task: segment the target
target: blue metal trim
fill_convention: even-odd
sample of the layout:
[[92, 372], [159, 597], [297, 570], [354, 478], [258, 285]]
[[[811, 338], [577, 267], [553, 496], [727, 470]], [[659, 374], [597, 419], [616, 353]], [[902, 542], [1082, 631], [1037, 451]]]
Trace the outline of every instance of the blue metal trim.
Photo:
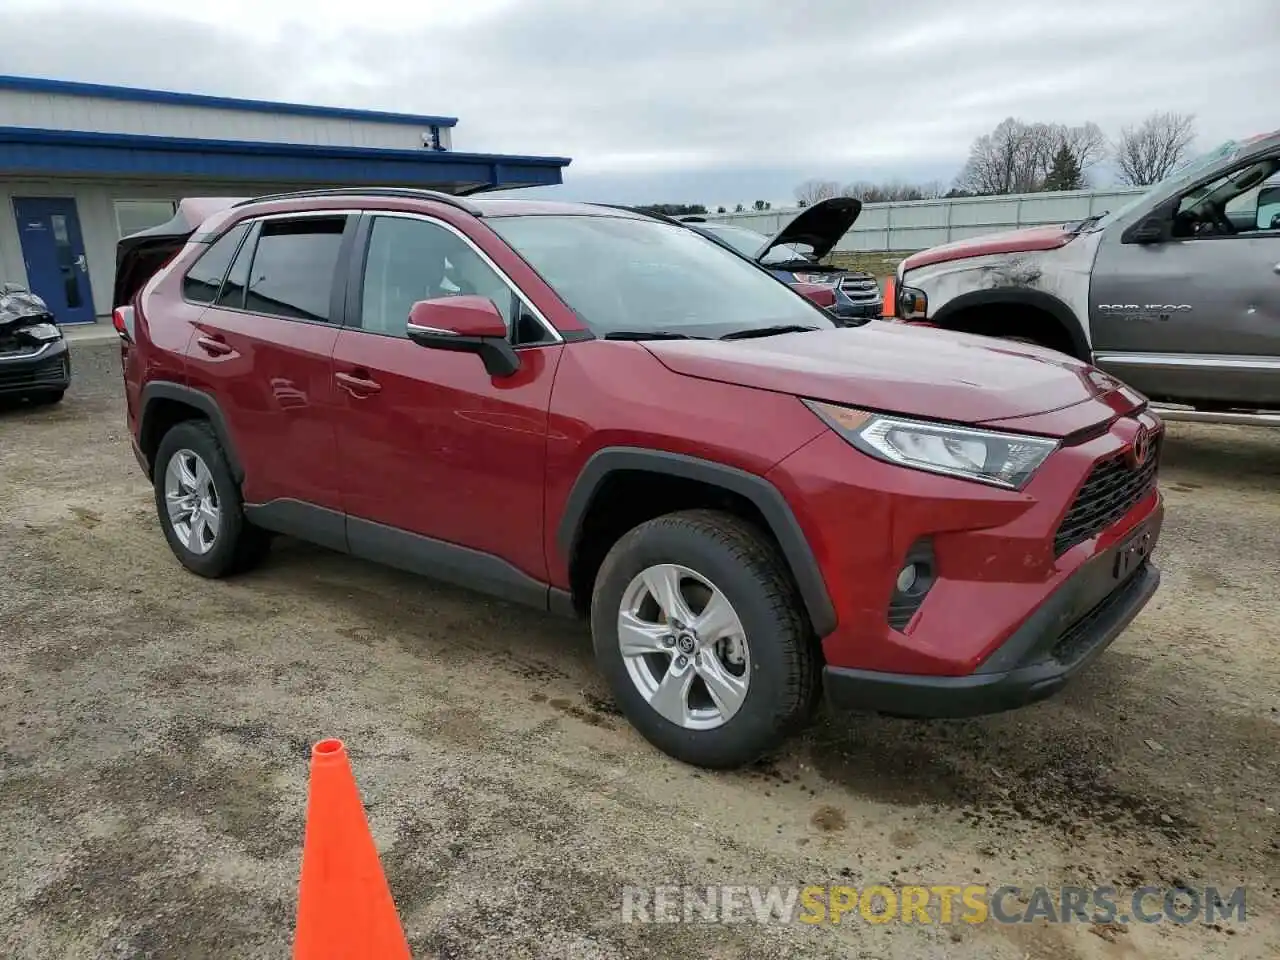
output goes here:
[[209, 153], [224, 152], [307, 156], [403, 159], [439, 162], [450, 160], [515, 163], [562, 167], [571, 164], [570, 158], [524, 155], [488, 154], [453, 151], [440, 151], [303, 144], [274, 141], [251, 141], [177, 137], [4, 126], [0, 126], [0, 143], [54, 143], [78, 146], [101, 146], [149, 150], [154, 149]]
[[487, 184], [491, 187], [561, 184], [561, 169], [571, 162], [565, 158], [347, 147], [271, 142], [235, 141], [0, 127], [0, 172], [142, 176], [174, 176], [251, 181], [314, 183], [358, 183], [368, 185], [410, 185], [422, 183]]
[[169, 104], [173, 105], [319, 117], [394, 124], [416, 124], [455, 127], [458, 121], [455, 117], [423, 115], [235, 98], [31, 77], [0, 75], [0, 89], [68, 96], [93, 97], [133, 102]]

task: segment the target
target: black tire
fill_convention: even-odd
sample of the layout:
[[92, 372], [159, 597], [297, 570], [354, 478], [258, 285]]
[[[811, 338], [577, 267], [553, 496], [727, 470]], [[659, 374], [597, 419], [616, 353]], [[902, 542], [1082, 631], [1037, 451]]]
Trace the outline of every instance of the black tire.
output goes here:
[[[597, 575], [592, 599], [591, 624], [597, 662], [625, 716], [647, 740], [672, 757], [697, 766], [719, 769], [734, 768], [757, 760], [805, 724], [813, 714], [819, 686], [820, 653], [804, 607], [775, 547], [757, 527], [731, 514], [708, 510], [694, 510], [670, 514], [641, 524], [623, 536], [608, 553]], [[691, 569], [715, 584], [738, 613], [750, 652], [751, 678], [743, 704], [730, 719], [714, 729], [690, 730], [668, 720], [651, 707], [629, 676], [618, 642], [617, 617], [629, 583], [649, 566], [670, 562]]]
[[[269, 548], [270, 539], [268, 533], [250, 524], [244, 514], [240, 489], [232, 476], [227, 459], [212, 427], [205, 420], [187, 420], [177, 424], [164, 435], [158, 447], [153, 473], [156, 508], [164, 535], [177, 559], [189, 570], [203, 577], [219, 578], [248, 570], [264, 557]], [[165, 479], [168, 466], [174, 455], [185, 448], [196, 453], [209, 469], [221, 516], [217, 535], [210, 549], [204, 553], [193, 552], [182, 543], [173, 527], [165, 502]]]
[[53, 405], [62, 401], [65, 393], [65, 389], [46, 391], [29, 395], [28, 400], [34, 405]]

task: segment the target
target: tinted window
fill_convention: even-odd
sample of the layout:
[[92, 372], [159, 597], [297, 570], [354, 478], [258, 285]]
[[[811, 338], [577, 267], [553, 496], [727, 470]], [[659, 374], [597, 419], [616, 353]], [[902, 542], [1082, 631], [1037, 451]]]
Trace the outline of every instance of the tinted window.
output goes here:
[[254, 255], [255, 239], [251, 236], [241, 247], [224, 280], [216, 302], [218, 306], [242, 308], [244, 304], [245, 292], [251, 263]]
[[465, 294], [485, 296], [498, 307], [510, 331], [515, 310], [520, 304], [510, 287], [456, 234], [440, 226], [420, 220], [391, 217], [375, 217], [372, 223], [362, 293], [361, 326], [368, 331], [404, 337], [411, 306], [418, 301]]
[[269, 220], [263, 222], [252, 262], [245, 306], [251, 312], [302, 320], [329, 321], [331, 294], [346, 217], [319, 217], [294, 220]]
[[222, 280], [242, 238], [248, 229], [243, 223], [222, 236], [205, 251], [184, 277], [183, 292], [186, 299], [199, 303], [212, 303], [218, 293]]
[[529, 262], [594, 332], [603, 335], [616, 331], [666, 331], [702, 336], [787, 324], [827, 328], [834, 326], [825, 313], [764, 271], [692, 230], [652, 220], [604, 216], [548, 216], [489, 217], [485, 222]]

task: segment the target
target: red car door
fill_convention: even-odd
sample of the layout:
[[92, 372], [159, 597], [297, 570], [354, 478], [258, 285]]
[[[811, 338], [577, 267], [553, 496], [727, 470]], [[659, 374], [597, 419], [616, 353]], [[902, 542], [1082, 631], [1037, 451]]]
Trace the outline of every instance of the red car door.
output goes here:
[[[542, 530], [548, 408], [553, 378], [562, 348], [559, 337], [514, 290], [490, 260], [453, 227], [416, 215], [374, 213], [364, 217], [354, 245], [364, 269], [347, 293], [347, 326], [339, 333], [334, 353], [340, 474], [351, 551], [467, 584], [487, 580], [514, 593], [534, 591], [547, 579]], [[405, 336], [410, 308], [415, 301], [462, 293], [489, 296], [514, 330], [520, 369], [510, 377], [492, 377], [476, 355], [421, 348]]]
[[[245, 474], [242, 487], [246, 504], [256, 505], [298, 501], [335, 511], [330, 529], [342, 534], [341, 507], [334, 421], [333, 349], [338, 335], [340, 315], [330, 305], [342, 295], [335, 279], [345, 229], [354, 228], [357, 218], [331, 214], [273, 218], [238, 227], [215, 242], [187, 274], [183, 296], [211, 304], [197, 320], [187, 354], [189, 383], [216, 398]], [[338, 547], [334, 537], [316, 536]]]

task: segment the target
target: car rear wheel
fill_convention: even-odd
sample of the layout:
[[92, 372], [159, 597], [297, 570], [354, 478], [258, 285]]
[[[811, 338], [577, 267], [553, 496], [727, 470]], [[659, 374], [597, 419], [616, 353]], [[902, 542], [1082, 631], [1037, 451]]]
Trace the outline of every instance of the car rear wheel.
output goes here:
[[660, 517], [632, 529], [612, 547], [598, 574], [592, 600], [592, 632], [598, 662], [621, 709], [639, 732], [658, 748], [680, 760], [707, 768], [730, 768], [749, 763], [776, 746], [810, 717], [816, 699], [819, 662], [815, 641], [797, 593], [771, 542], [757, 528], [735, 516], [711, 511], [688, 511]]
[[154, 486], [157, 511], [166, 538], [177, 559], [188, 569], [204, 577], [217, 578], [248, 569], [264, 556], [269, 543], [266, 532], [252, 526], [245, 518], [240, 493], [214, 431], [206, 421], [192, 420], [177, 424], [162, 439], [155, 459]]

